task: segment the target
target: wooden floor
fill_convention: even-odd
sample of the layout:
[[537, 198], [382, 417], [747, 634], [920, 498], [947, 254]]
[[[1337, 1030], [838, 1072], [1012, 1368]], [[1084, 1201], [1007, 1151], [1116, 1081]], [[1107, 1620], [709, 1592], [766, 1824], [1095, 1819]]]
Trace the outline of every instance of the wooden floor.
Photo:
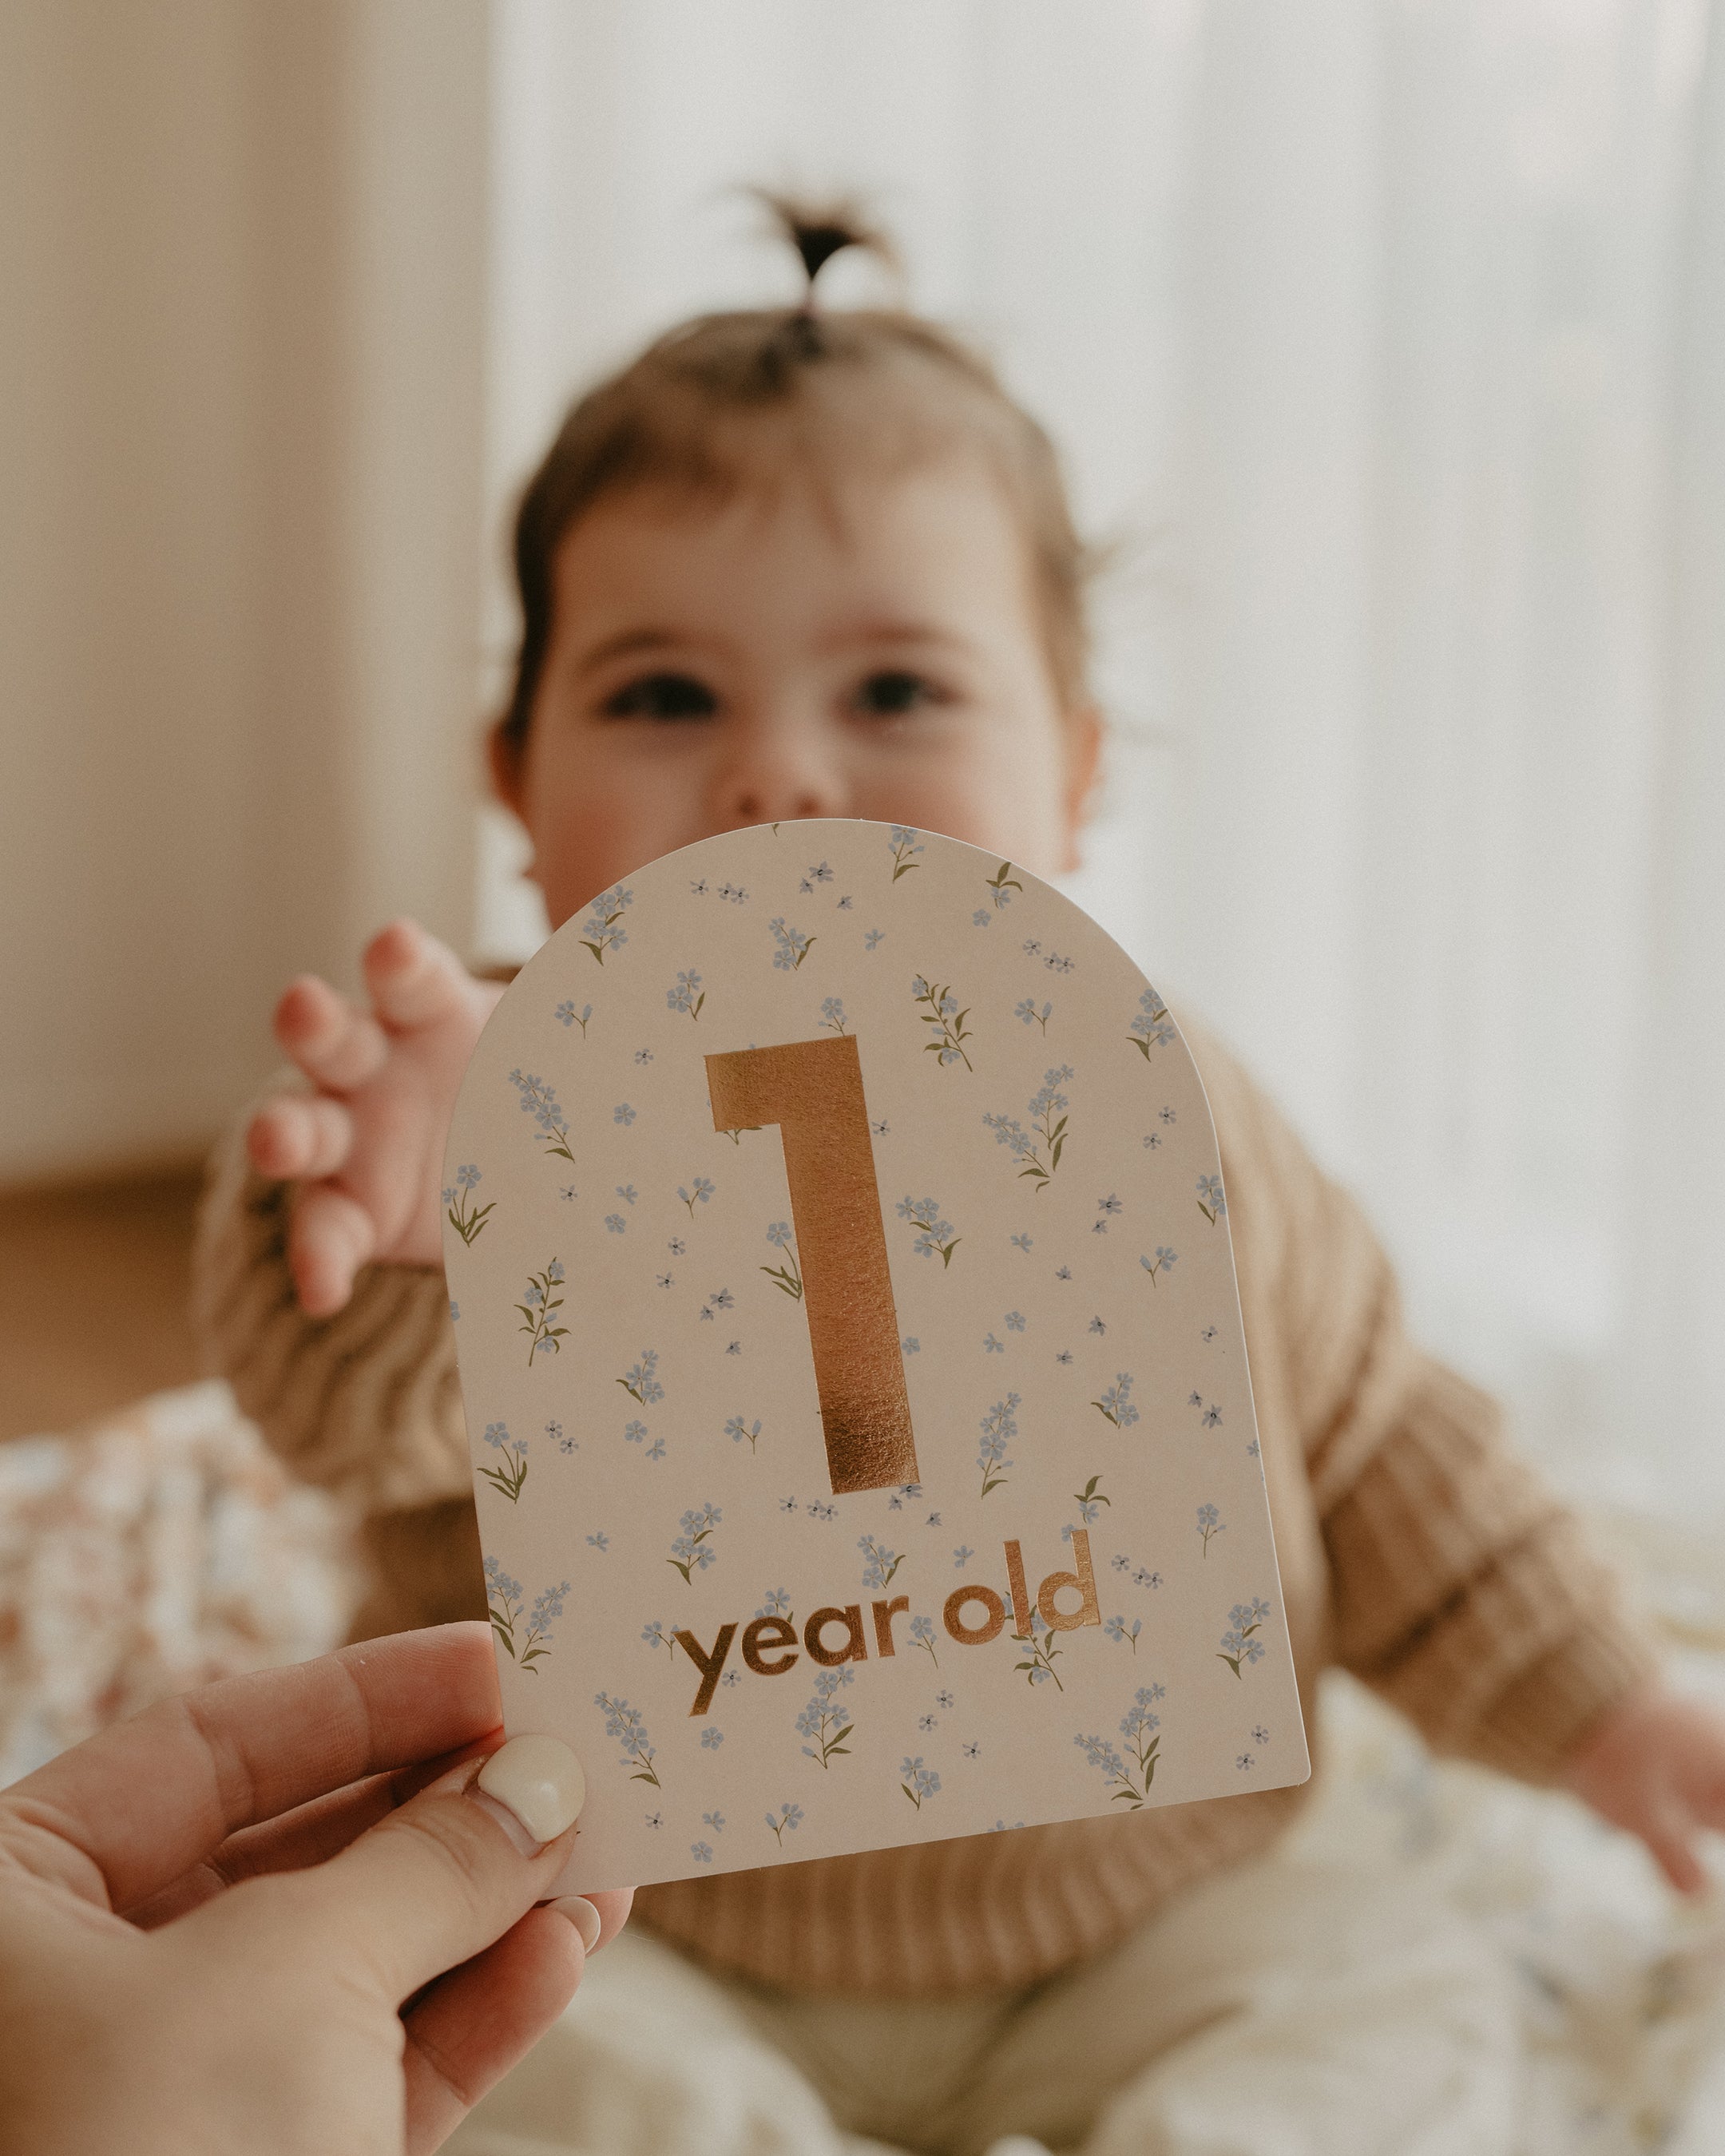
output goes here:
[[197, 1170], [57, 1189], [0, 1192], [0, 1441], [36, 1432], [62, 1430], [149, 1391], [185, 1383], [199, 1373], [187, 1311], [192, 1237], [198, 1187]]

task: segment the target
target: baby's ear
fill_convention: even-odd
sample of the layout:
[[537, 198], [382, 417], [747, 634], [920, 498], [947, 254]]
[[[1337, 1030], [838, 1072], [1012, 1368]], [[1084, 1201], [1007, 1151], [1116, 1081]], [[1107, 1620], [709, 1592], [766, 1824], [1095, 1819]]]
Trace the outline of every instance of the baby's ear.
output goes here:
[[1065, 714], [1066, 780], [1065, 791], [1065, 853], [1062, 868], [1069, 872], [1081, 865], [1079, 839], [1090, 819], [1104, 737], [1104, 723], [1096, 706], [1086, 703]]
[[524, 792], [526, 742], [511, 726], [507, 714], [493, 721], [486, 736], [486, 757], [492, 788], [497, 800], [525, 821]]

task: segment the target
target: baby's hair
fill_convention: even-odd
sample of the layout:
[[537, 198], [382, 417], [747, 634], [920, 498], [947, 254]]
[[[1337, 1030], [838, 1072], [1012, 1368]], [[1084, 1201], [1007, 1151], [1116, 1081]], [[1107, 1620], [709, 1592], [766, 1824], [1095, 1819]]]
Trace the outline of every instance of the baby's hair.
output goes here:
[[967, 449], [981, 454], [1025, 534], [1049, 668], [1062, 708], [1074, 712], [1086, 701], [1087, 645], [1085, 592], [1089, 559], [1074, 525], [1055, 451], [1043, 428], [1009, 396], [985, 359], [948, 331], [901, 308], [819, 310], [815, 288], [825, 264], [848, 249], [863, 249], [896, 270], [893, 244], [850, 202], [806, 205], [762, 192], [758, 198], [800, 258], [808, 284], [801, 303], [788, 308], [725, 312], [695, 317], [660, 336], [626, 367], [577, 400], [526, 488], [516, 519], [513, 554], [523, 622], [512, 689], [499, 727], [506, 750], [523, 751], [552, 629], [554, 558], [562, 538], [599, 499], [641, 487], [678, 487], [721, 503], [762, 476], [763, 464], [823, 481], [838, 465], [902, 468], [922, 455]]

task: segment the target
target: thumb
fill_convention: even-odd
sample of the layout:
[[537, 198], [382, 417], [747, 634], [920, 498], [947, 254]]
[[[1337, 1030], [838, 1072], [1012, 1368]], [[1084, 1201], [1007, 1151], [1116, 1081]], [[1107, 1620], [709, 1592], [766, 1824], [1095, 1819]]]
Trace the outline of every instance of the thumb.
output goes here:
[[1695, 1824], [1686, 1809], [1669, 1797], [1652, 1806], [1641, 1835], [1670, 1884], [1682, 1894], [1694, 1894], [1707, 1883], [1707, 1877], [1697, 1855]]
[[571, 1853], [572, 1829], [585, 1796], [584, 1776], [574, 1753], [552, 1737], [533, 1735], [513, 1738], [484, 1762], [470, 1760], [454, 1769], [362, 1835], [331, 1861], [298, 1876], [297, 1926], [331, 1965], [351, 1958], [396, 2005], [432, 1979], [484, 1951], [551, 1889]]

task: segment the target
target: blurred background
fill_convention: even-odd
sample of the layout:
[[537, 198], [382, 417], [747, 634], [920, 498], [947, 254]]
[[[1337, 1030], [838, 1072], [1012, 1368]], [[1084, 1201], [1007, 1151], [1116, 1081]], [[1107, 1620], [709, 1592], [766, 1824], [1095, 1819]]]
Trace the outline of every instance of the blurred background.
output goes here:
[[[506, 822], [482, 805], [478, 742], [512, 638], [503, 536], [512, 499], [572, 393], [689, 311], [793, 296], [741, 183], [860, 190], [902, 241], [913, 304], [978, 339], [1060, 442], [1088, 532], [1115, 550], [1096, 597], [1111, 767], [1086, 870], [1071, 884], [1163, 989], [1229, 1035], [1381, 1225], [1426, 1337], [1511, 1400], [1528, 1440], [1572, 1485], [1665, 1512], [1725, 1507], [1725, 5], [1679, 0], [6, 0], [0, 45], [0, 1436], [56, 1426], [191, 1373], [181, 1298], [198, 1158], [270, 1068], [268, 1010], [298, 969], [352, 983], [362, 939], [408, 911], [479, 961], [520, 957], [543, 929]], [[839, 263], [829, 303], [875, 296], [867, 264]]]

